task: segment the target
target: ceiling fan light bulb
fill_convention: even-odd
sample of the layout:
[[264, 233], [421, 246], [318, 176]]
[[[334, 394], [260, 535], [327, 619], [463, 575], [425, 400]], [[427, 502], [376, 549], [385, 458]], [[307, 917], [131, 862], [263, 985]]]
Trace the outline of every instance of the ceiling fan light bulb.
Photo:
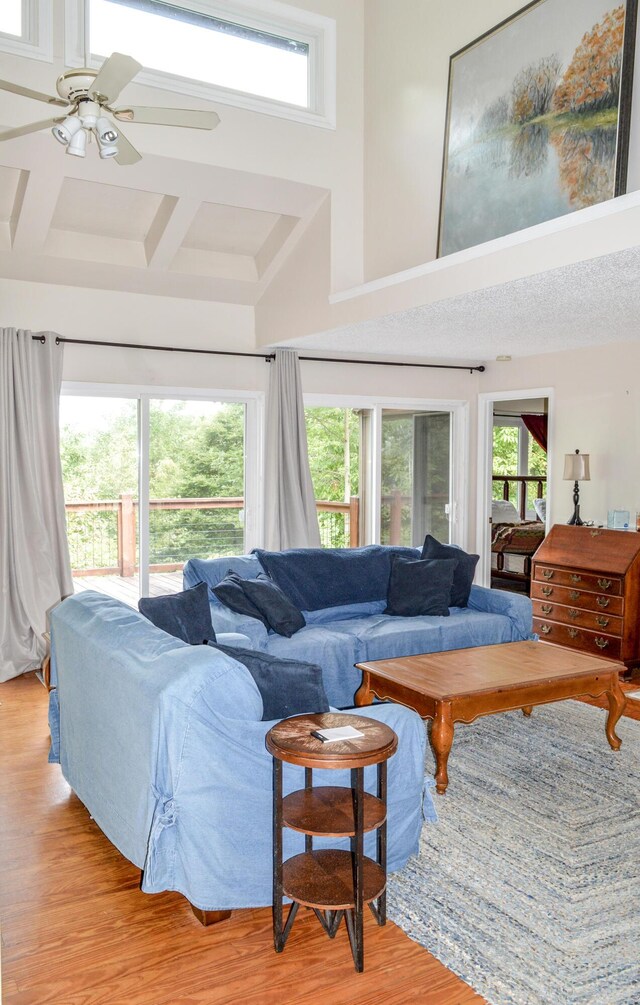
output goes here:
[[111, 146], [118, 141], [118, 133], [114, 125], [106, 117], [102, 116], [97, 119], [95, 130], [99, 145]]
[[70, 141], [67, 148], [67, 153], [74, 156], [85, 157], [86, 151], [87, 135], [83, 128], [80, 130], [75, 132]]
[[57, 141], [65, 145], [69, 144], [76, 133], [82, 128], [82, 124], [76, 116], [72, 115], [67, 117], [62, 123], [57, 123], [52, 129], [52, 134]]

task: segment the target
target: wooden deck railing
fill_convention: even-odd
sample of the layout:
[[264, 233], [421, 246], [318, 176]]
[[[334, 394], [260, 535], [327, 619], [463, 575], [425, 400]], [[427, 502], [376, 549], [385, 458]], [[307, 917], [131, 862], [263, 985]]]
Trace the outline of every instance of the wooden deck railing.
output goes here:
[[[65, 507], [68, 514], [91, 514], [103, 512], [114, 512], [116, 516], [117, 540], [117, 564], [113, 566], [85, 567], [72, 570], [73, 577], [103, 574], [118, 574], [123, 577], [132, 577], [137, 570], [137, 515], [138, 501], [130, 494], [122, 494], [119, 498], [108, 500], [68, 502]], [[222, 509], [242, 510], [244, 506], [244, 497], [208, 497], [204, 498], [179, 498], [151, 499], [149, 505], [151, 511], [178, 511]], [[356, 547], [359, 543], [359, 498], [355, 495], [347, 502], [317, 500], [316, 506], [319, 513], [343, 514], [347, 525], [349, 547]], [[181, 570], [183, 563], [155, 563], [150, 565], [150, 572], [168, 572]], [[330, 526], [327, 530], [330, 539], [335, 532]]]
[[492, 480], [494, 484], [502, 484], [502, 499], [510, 501], [510, 490], [512, 485], [515, 486], [515, 492], [517, 500], [514, 504], [518, 510], [521, 521], [526, 519], [527, 499], [527, 490], [530, 485], [536, 485], [536, 498], [543, 498], [546, 490], [546, 476], [515, 476], [493, 475]]

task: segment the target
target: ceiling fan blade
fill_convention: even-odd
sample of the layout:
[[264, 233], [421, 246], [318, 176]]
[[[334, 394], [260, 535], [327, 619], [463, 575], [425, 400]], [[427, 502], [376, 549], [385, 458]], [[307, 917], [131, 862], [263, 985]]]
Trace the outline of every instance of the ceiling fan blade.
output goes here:
[[134, 106], [114, 110], [113, 115], [121, 121], [128, 121], [136, 123], [156, 124], [204, 129], [214, 129], [220, 121], [219, 115], [212, 111], [186, 109]]
[[21, 127], [5, 131], [0, 133], [0, 141], [8, 140], [44, 129], [53, 127], [55, 123], [61, 121], [58, 119], [50, 119], [32, 123]]
[[115, 52], [104, 62], [90, 89], [90, 95], [99, 94], [111, 102], [117, 98], [120, 92], [142, 68], [142, 65], [130, 56]]
[[51, 104], [63, 107], [67, 107], [70, 103], [62, 98], [51, 96], [46, 94], [23, 86], [10, 81], [0, 80], [0, 88], [7, 91]]
[[131, 165], [141, 160], [141, 154], [135, 148], [126, 138], [118, 128], [118, 137], [117, 141], [118, 153], [114, 158], [119, 165], [124, 166]]

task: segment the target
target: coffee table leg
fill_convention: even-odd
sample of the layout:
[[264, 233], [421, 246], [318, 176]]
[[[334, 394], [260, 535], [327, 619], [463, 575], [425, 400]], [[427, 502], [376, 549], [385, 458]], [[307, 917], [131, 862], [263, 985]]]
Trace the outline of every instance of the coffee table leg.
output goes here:
[[370, 689], [370, 679], [368, 671], [363, 671], [363, 677], [361, 685], [355, 694], [355, 706], [357, 707], [366, 706], [372, 704], [372, 693]]
[[453, 741], [454, 729], [451, 704], [447, 702], [437, 702], [435, 715], [431, 732], [431, 739], [436, 761], [436, 770], [435, 775], [436, 789], [439, 794], [444, 794], [448, 785], [448, 777], [447, 766], [448, 758]]
[[533, 706], [529, 705], [530, 706], [523, 706], [522, 709], [523, 715], [526, 717], [530, 717], [532, 713]]
[[616, 750], [620, 749], [621, 741], [615, 732], [615, 727], [626, 705], [626, 700], [623, 692], [620, 686], [618, 674], [612, 675], [611, 688], [607, 693], [609, 707], [609, 711], [605, 727], [607, 739], [612, 749]]

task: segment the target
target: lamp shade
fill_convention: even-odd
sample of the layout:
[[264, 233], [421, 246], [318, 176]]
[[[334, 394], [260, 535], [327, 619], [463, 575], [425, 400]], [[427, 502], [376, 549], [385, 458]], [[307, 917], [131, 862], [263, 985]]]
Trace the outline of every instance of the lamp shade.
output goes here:
[[565, 456], [564, 470], [563, 479], [573, 481], [590, 480], [589, 458], [589, 454], [580, 454], [577, 450], [575, 453], [567, 454]]

